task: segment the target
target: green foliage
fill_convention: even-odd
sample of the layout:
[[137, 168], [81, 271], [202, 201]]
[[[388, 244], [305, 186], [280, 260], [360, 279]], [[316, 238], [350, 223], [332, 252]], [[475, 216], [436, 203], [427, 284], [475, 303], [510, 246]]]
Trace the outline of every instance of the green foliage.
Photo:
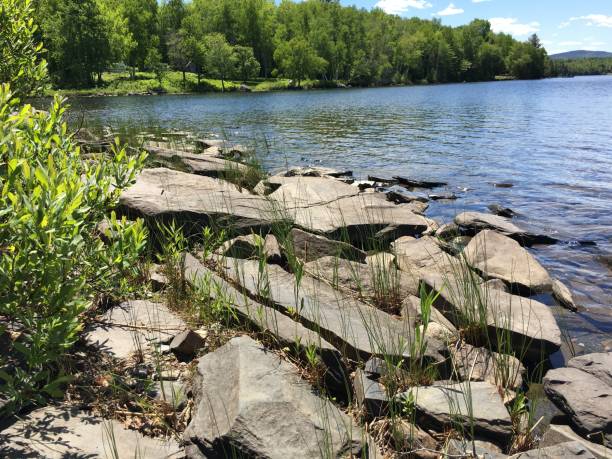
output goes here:
[[155, 48], [150, 48], [146, 57], [144, 65], [154, 73], [157, 80], [159, 84], [159, 88], [163, 90], [163, 81], [164, 77], [168, 71], [168, 65], [162, 61], [161, 57], [161, 53]]
[[551, 60], [550, 63], [550, 72], [551, 76], [564, 76], [587, 75], [604, 75], [612, 73], [612, 58], [582, 58], [580, 59], [573, 59]]
[[41, 92], [44, 88], [47, 76], [46, 69], [46, 64], [44, 60], [39, 59], [38, 54], [42, 49], [42, 44], [37, 43], [35, 39], [37, 28], [32, 18], [33, 11], [30, 0], [3, 0], [0, 6], [0, 84], [5, 83], [10, 84], [13, 93], [13, 97], [22, 98], [27, 95]]
[[208, 34], [204, 39], [205, 55], [204, 61], [207, 71], [210, 75], [221, 80], [223, 92], [225, 89], [224, 81], [234, 76], [236, 59], [232, 46], [228, 43], [223, 35], [219, 33]]
[[546, 50], [542, 48], [537, 35], [533, 35], [527, 43], [516, 43], [512, 48], [508, 61], [508, 67], [511, 74], [517, 78], [524, 79], [530, 79], [539, 78], [546, 73], [547, 59]]
[[274, 58], [285, 75], [297, 81], [297, 87], [301, 87], [301, 81], [304, 79], [322, 72], [327, 63], [324, 59], [318, 56], [313, 48], [308, 43], [304, 38], [294, 38], [289, 41], [281, 43], [277, 48], [274, 54]]
[[252, 48], [244, 46], [235, 46], [234, 50], [236, 65], [236, 75], [244, 82], [259, 75], [260, 69], [260, 65], [254, 55]]

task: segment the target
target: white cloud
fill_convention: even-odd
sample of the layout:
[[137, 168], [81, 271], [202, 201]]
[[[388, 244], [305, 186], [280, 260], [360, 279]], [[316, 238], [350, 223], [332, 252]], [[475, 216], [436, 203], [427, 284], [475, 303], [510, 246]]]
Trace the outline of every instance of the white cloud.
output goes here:
[[561, 46], [566, 47], [579, 46], [583, 44], [583, 42], [581, 41], [563, 41], [558, 43]]
[[560, 24], [559, 24], [558, 28], [561, 29], [568, 27], [570, 25], [570, 21], [565, 21]]
[[590, 26], [605, 27], [612, 28], [612, 16], [609, 16], [601, 14], [591, 14], [583, 16], [575, 17], [570, 18], [570, 21], [585, 21], [586, 25]]
[[381, 8], [384, 11], [389, 14], [395, 14], [399, 15], [407, 12], [410, 8], [419, 9], [423, 9], [430, 8], [434, 5], [425, 0], [380, 0], [376, 3], [375, 7]]
[[539, 31], [540, 25], [538, 22], [523, 23], [519, 23], [517, 18], [513, 18], [498, 17], [489, 19], [493, 31], [497, 33], [502, 32], [516, 36], [526, 36], [535, 33]]
[[450, 3], [446, 8], [436, 13], [435, 14], [435, 15], [442, 16], [447, 16], [456, 15], [464, 13], [464, 9], [456, 7], [453, 3]]
[[472, 3], [482, 3], [490, 1], [493, 1], [491, 0], [472, 0]]

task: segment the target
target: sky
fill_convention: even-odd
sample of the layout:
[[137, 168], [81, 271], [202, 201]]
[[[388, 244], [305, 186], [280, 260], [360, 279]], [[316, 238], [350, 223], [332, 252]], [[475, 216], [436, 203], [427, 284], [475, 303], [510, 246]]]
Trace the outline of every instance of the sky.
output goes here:
[[343, 5], [354, 5], [368, 9], [377, 6], [389, 13], [399, 15], [403, 17], [440, 18], [443, 24], [455, 26], [465, 24], [476, 18], [489, 19], [494, 31], [508, 33], [520, 40], [525, 40], [531, 33], [537, 33], [550, 54], [579, 49], [612, 51], [612, 0], [423, 0], [340, 0]]

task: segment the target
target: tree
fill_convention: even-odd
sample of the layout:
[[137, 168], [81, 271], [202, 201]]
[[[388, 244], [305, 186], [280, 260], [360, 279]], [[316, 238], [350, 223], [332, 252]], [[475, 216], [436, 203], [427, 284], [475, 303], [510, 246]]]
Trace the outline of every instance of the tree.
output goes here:
[[169, 62], [170, 61], [168, 45], [171, 37], [178, 32], [187, 13], [183, 0], [167, 0], [161, 4], [159, 11], [159, 27], [160, 47], [163, 59]]
[[214, 33], [206, 36], [204, 40], [205, 54], [205, 63], [208, 73], [212, 76], [221, 80], [222, 87], [222, 91], [225, 92], [225, 80], [232, 77], [235, 71], [235, 66], [236, 60], [233, 48], [227, 41], [223, 35], [219, 33]]
[[143, 68], [150, 49], [158, 47], [159, 39], [157, 32], [157, 4], [156, 0], [123, 0], [124, 13], [127, 19], [129, 29], [136, 44], [133, 49], [129, 52], [127, 64], [131, 67], [132, 78], [135, 78], [135, 72], [137, 67]]
[[314, 50], [305, 39], [296, 37], [287, 42], [284, 42], [280, 44], [274, 54], [274, 58], [283, 74], [297, 81], [297, 88], [301, 87], [301, 81], [306, 78], [316, 75], [324, 70], [327, 63], [324, 59], [318, 56]]
[[159, 84], [160, 89], [163, 89], [163, 79], [168, 71], [168, 65], [162, 61], [161, 54], [157, 48], [150, 48], [147, 55], [144, 66], [152, 71], [153, 71]]
[[168, 55], [169, 61], [174, 68], [182, 72], [183, 86], [186, 82], [186, 72], [193, 63], [194, 61], [194, 56], [197, 51], [197, 42], [193, 37], [189, 36], [187, 31], [185, 29], [181, 29], [176, 32], [171, 34], [168, 38]]
[[110, 48], [110, 58], [112, 63], [125, 62], [133, 49], [137, 46], [128, 26], [128, 21], [124, 14], [122, 4], [112, 0], [98, 0], [98, 4], [105, 26]]
[[260, 64], [255, 58], [252, 48], [243, 46], [234, 46], [234, 52], [236, 60], [236, 73], [241, 79], [244, 82], [251, 78], [256, 77], [260, 71]]

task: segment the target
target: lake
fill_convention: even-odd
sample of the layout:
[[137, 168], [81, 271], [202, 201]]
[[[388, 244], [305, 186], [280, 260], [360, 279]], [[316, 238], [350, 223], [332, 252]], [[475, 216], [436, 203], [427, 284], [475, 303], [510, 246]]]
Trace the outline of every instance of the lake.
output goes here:
[[[95, 131], [106, 127], [114, 132], [152, 132], [187, 131], [206, 138], [212, 134], [259, 146], [265, 166], [272, 171], [287, 165], [319, 165], [353, 170], [355, 176], [365, 178], [370, 172], [379, 175], [403, 175], [449, 182], [448, 189], [459, 195], [458, 201], [432, 203], [427, 215], [445, 222], [463, 210], [486, 210], [487, 204], [498, 203], [518, 211], [517, 223], [564, 240], [558, 245], [533, 247], [533, 252], [551, 273], [569, 285], [584, 310], [576, 314], [555, 308], [560, 325], [568, 331], [580, 352], [612, 347], [612, 283], [609, 256], [612, 252], [612, 76], [429, 86], [266, 93], [242, 93], [151, 97], [142, 96], [71, 99], [73, 121], [84, 115], [85, 125]], [[494, 187], [499, 182], [512, 182], [512, 188]]]

